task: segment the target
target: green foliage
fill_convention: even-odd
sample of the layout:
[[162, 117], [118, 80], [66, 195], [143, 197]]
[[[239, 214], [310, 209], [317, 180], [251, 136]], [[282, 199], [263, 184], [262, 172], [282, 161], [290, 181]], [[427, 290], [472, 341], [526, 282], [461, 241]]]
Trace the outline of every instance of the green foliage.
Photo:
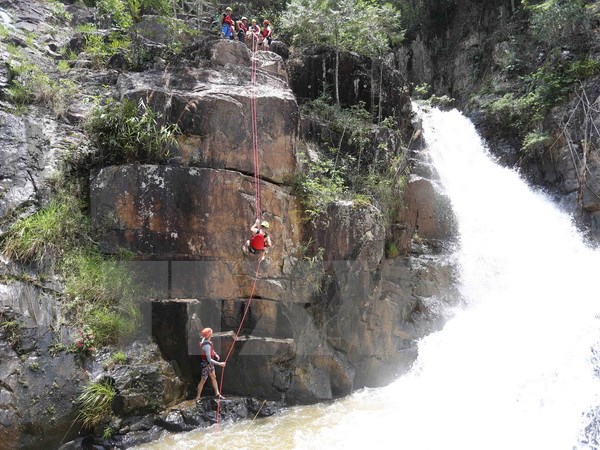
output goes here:
[[64, 74], [70, 70], [70, 66], [68, 61], [64, 60], [60, 60], [57, 65], [58, 70], [63, 74]]
[[403, 38], [403, 32], [400, 28], [399, 12], [390, 4], [380, 4], [376, 2], [365, 0], [291, 0], [281, 18], [281, 28], [292, 37], [293, 44], [298, 45], [326, 44], [334, 46], [340, 50], [353, 51], [366, 56], [373, 56], [385, 53], [390, 46], [399, 43]]
[[92, 32], [85, 35], [85, 42], [84, 51], [91, 56], [94, 67], [99, 68], [103, 67], [111, 56], [118, 52], [122, 52], [126, 53], [131, 47], [131, 41], [128, 37], [117, 32], [114, 32], [107, 36], [101, 34], [96, 32]]
[[431, 86], [427, 83], [423, 83], [414, 87], [414, 94], [416, 98], [421, 99], [426, 99], [430, 97], [431, 95]]
[[122, 29], [127, 29], [133, 24], [133, 20], [130, 9], [129, 9], [124, 1], [120, 0], [97, 0], [96, 5], [98, 12], [102, 15], [111, 17], [113, 25]]
[[403, 201], [403, 194], [406, 184], [406, 178], [402, 171], [403, 166], [401, 157], [397, 157], [383, 161], [379, 168], [377, 164], [372, 164], [368, 174], [356, 176], [353, 183], [354, 189], [366, 196], [372, 198], [379, 208], [382, 214], [384, 225], [389, 228], [391, 224], [398, 220], [399, 213], [404, 206]]
[[122, 341], [130, 339], [135, 333], [137, 326], [136, 321], [140, 317], [132, 317], [123, 313], [119, 308], [99, 307], [91, 308], [84, 319], [96, 333], [96, 342], [100, 345], [104, 345], [117, 344]]
[[539, 99], [535, 93], [531, 93], [523, 96], [519, 96], [512, 93], [507, 93], [502, 97], [491, 102], [486, 105], [488, 113], [494, 115], [499, 122], [510, 129], [514, 130], [520, 134], [529, 127], [530, 122], [538, 122], [542, 117], [540, 110], [541, 107]]
[[583, 58], [572, 62], [555, 64], [547, 64], [541, 67], [535, 72], [531, 74], [526, 78], [530, 83], [534, 90], [535, 95], [537, 96], [544, 107], [549, 108], [561, 101], [574, 90], [572, 88], [575, 83], [600, 73], [600, 62], [587, 58]]
[[127, 357], [124, 352], [120, 351], [118, 351], [112, 355], [112, 362], [117, 365], [124, 364], [127, 362]]
[[62, 270], [65, 275], [65, 295], [70, 301], [70, 307], [75, 312], [76, 322], [88, 327], [92, 330], [95, 336], [95, 345], [102, 346], [117, 343], [130, 338], [135, 333], [140, 314], [137, 305], [140, 287], [131, 273], [123, 264], [103, 256], [93, 246], [72, 252], [66, 256], [63, 262]]
[[[581, 58], [574, 61], [564, 62], [550, 62], [542, 66], [538, 70], [522, 78], [527, 84], [528, 91], [524, 94], [507, 93], [502, 97], [486, 104], [486, 108], [489, 113], [495, 116], [498, 121], [505, 126], [515, 131], [518, 135], [523, 136], [540, 124], [547, 112], [573, 92], [573, 87], [578, 83], [600, 73], [600, 62], [587, 58]], [[523, 148], [529, 148], [532, 142], [530, 138], [529, 144]]]
[[52, 15], [60, 22], [70, 22], [72, 19], [72, 14], [66, 11], [66, 6], [58, 0], [47, 0], [51, 7]]
[[387, 244], [386, 249], [386, 257], [389, 258], [393, 258], [398, 257], [400, 253], [396, 243], [392, 242]]
[[[19, 335], [20, 327], [20, 323], [15, 320], [6, 320], [0, 323], [0, 327], [5, 331], [7, 340], [11, 346], [17, 345], [20, 339], [20, 333]], [[2, 318], [2, 315], [0, 315], [0, 318]]]
[[115, 431], [112, 427], [108, 426], [106, 426], [102, 434], [102, 438], [105, 440], [108, 440], [112, 438], [115, 433]]
[[90, 231], [89, 218], [82, 213], [80, 203], [73, 197], [65, 196], [54, 200], [47, 206], [29, 217], [21, 219], [14, 223], [2, 237], [0, 241], [0, 247], [4, 255], [9, 258], [25, 262], [35, 262], [45, 265], [53, 266], [59, 257], [79, 244], [82, 239], [86, 239]]
[[585, 1], [581, 0], [550, 0], [538, 1], [524, 0], [523, 5], [531, 12], [530, 23], [530, 29], [534, 37], [540, 41], [552, 46], [556, 46], [557, 42], [568, 39], [585, 28], [586, 14]]
[[309, 163], [307, 172], [296, 182], [295, 188], [295, 192], [299, 197], [304, 208], [304, 211], [311, 219], [323, 212], [328, 204], [340, 198], [345, 190], [345, 185], [343, 176], [332, 160], [328, 159], [320, 159]]
[[77, 89], [74, 83], [68, 79], [53, 80], [36, 64], [28, 60], [21, 50], [13, 46], [6, 46], [11, 56], [9, 64], [10, 84], [6, 92], [9, 100], [20, 110], [30, 104], [37, 103], [50, 106], [58, 116], [63, 114], [68, 104], [76, 94]]
[[140, 314], [137, 305], [139, 295], [139, 287], [131, 272], [117, 262], [100, 254], [92, 239], [92, 233], [89, 218], [82, 212], [80, 202], [72, 195], [62, 193], [47, 206], [31, 216], [16, 221], [1, 238], [0, 248], [5, 257], [26, 262], [34, 262], [49, 270], [56, 270], [63, 275], [65, 285], [64, 294], [72, 313], [72, 322], [84, 327], [88, 326], [95, 335], [95, 344], [101, 346], [116, 343], [123, 339], [127, 339], [135, 333]]
[[369, 143], [371, 133], [373, 126], [371, 115], [365, 108], [362, 102], [347, 109], [342, 108], [338, 105], [332, 105], [328, 96], [325, 94], [318, 98], [301, 106], [301, 112], [307, 116], [311, 116], [327, 123], [329, 127], [335, 132], [341, 134], [342, 138], [339, 142], [328, 142], [331, 146], [340, 148], [342, 144], [347, 143], [356, 147], [361, 151]]
[[102, 424], [110, 418], [112, 410], [112, 402], [116, 394], [115, 390], [108, 380], [105, 380], [100, 382], [87, 384], [77, 399], [80, 409], [78, 417], [82, 420], [82, 424], [84, 428], [92, 429], [96, 426]]
[[159, 123], [160, 116], [156, 113], [141, 99], [137, 105], [131, 100], [118, 101], [110, 100], [105, 104], [95, 108], [85, 126], [86, 130], [90, 135], [93, 143], [101, 150], [103, 162], [109, 164], [116, 163], [126, 160], [138, 160], [158, 162], [162, 161], [169, 156], [171, 147], [177, 145], [175, 134], [179, 131], [176, 125]]
[[[328, 103], [327, 97], [323, 96], [301, 106], [302, 112], [324, 123], [334, 134], [326, 133], [327, 140], [322, 143], [327, 150], [323, 151], [318, 160], [309, 162], [307, 171], [297, 185], [297, 192], [309, 217], [313, 217], [323, 212], [327, 204], [337, 199], [351, 199], [356, 206], [376, 205], [381, 209], [386, 226], [397, 219], [398, 212], [402, 206], [402, 195], [405, 185], [405, 178], [402, 173], [403, 158], [393, 156], [383, 141], [376, 149], [374, 135], [376, 128], [369, 112], [360, 104], [347, 109]], [[393, 136], [397, 126], [393, 118], [387, 118], [381, 128], [387, 128]]]
[[522, 152], [529, 153], [540, 147], [542, 148], [550, 144], [551, 138], [547, 133], [543, 132], [529, 132], [525, 137], [523, 141], [522, 148]]

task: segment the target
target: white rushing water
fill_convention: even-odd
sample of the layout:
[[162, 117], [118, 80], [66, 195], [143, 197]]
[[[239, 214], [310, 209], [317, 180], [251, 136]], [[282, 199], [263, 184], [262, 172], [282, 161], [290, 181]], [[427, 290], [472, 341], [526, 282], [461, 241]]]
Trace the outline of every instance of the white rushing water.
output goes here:
[[457, 312], [442, 330], [419, 342], [419, 357], [410, 373], [385, 388], [363, 390], [343, 400], [327, 405], [293, 408], [271, 419], [221, 426], [217, 432], [197, 432], [170, 436], [161, 442], [142, 448], [301, 448], [371, 448], [485, 450], [565, 450], [595, 447], [578, 443], [588, 422], [587, 413], [598, 404], [600, 388], [591, 363], [591, 349], [598, 341], [598, 312], [600, 303], [596, 278], [600, 264], [599, 252], [587, 248], [567, 215], [563, 214], [544, 196], [532, 191], [515, 172], [498, 166], [490, 156], [471, 123], [457, 111], [443, 112], [434, 109], [421, 111], [424, 136], [432, 163], [440, 175], [442, 188], [450, 198], [459, 226], [459, 255], [462, 291], [467, 307]]

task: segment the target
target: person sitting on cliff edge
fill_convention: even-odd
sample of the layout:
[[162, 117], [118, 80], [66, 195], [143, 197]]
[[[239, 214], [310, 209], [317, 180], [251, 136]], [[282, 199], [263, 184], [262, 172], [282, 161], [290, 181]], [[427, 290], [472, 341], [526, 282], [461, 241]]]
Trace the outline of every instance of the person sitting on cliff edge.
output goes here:
[[222, 367], [226, 367], [226, 362], [218, 362], [220, 359], [219, 355], [215, 353], [212, 341], [213, 331], [211, 328], [205, 328], [201, 330], [202, 338], [200, 342], [201, 354], [201, 378], [197, 390], [196, 402], [200, 401], [203, 387], [208, 377], [210, 377], [216, 399], [222, 399], [225, 398], [221, 396], [216, 378], [214, 365], [218, 365]]
[[259, 218], [257, 218], [251, 229], [253, 236], [247, 241], [243, 248], [245, 254], [251, 253], [256, 254], [262, 253], [261, 261], [264, 261], [266, 257], [266, 252], [268, 248], [272, 247], [272, 242], [270, 237], [266, 231], [270, 227], [269, 222], [265, 221], [261, 222]]

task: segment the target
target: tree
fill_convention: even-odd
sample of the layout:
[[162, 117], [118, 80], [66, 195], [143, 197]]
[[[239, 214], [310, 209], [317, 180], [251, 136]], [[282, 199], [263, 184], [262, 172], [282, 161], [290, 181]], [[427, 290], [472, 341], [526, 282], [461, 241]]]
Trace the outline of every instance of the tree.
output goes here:
[[291, 0], [287, 9], [282, 16], [282, 28], [292, 36], [292, 45], [305, 45], [322, 44], [334, 46], [335, 51], [335, 71], [334, 80], [336, 104], [339, 104], [339, 51], [352, 51], [364, 56], [374, 57], [383, 55], [391, 45], [401, 42], [403, 35], [401, 28], [400, 13], [390, 4], [382, 4], [376, 0]]

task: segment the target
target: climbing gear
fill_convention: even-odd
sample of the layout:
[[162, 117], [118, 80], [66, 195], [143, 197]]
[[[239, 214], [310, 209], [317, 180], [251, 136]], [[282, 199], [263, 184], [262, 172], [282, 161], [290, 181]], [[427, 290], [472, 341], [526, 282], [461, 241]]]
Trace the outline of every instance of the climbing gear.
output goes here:
[[[254, 54], [258, 51], [258, 43], [259, 37], [254, 33], [252, 33], [252, 51], [253, 55], [251, 59], [252, 64], [251, 75], [251, 83], [252, 83], [250, 100], [252, 128], [252, 141], [254, 161], [255, 202], [256, 219], [260, 218], [261, 205], [260, 204], [260, 159], [259, 150], [256, 99], [256, 85], [257, 59]], [[236, 342], [241, 332], [245, 319], [248, 314], [252, 300], [254, 296], [260, 271], [260, 265], [264, 257], [258, 260], [251, 292], [234, 337], [234, 340], [222, 362], [227, 362], [233, 351]], [[224, 397], [220, 396], [217, 400], [216, 425], [218, 430], [220, 415], [220, 400]], [[222, 393], [222, 388], [224, 379], [225, 367], [221, 370], [219, 389]], [[249, 244], [248, 251], [253, 247]]]
[[262, 225], [260, 226], [264, 228], [268, 228], [270, 227], [269, 222], [265, 221], [262, 221], [260, 225]]

